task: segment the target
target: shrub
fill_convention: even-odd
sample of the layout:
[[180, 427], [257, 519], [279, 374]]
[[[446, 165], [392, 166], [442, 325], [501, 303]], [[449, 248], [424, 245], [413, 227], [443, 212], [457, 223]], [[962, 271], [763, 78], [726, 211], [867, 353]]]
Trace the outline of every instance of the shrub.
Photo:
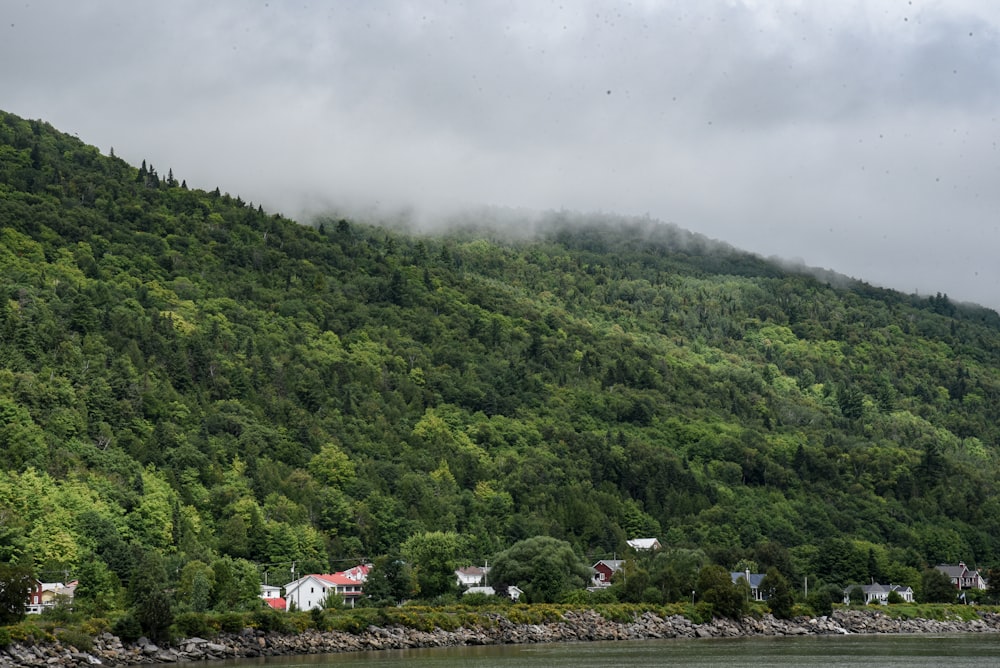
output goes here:
[[142, 636], [142, 629], [140, 623], [132, 613], [128, 613], [117, 620], [112, 627], [112, 632], [124, 642], [133, 642]]
[[243, 628], [247, 626], [244, 615], [236, 612], [226, 612], [217, 616], [216, 621], [220, 630], [229, 633], [239, 633]]
[[65, 629], [56, 633], [56, 638], [63, 646], [71, 646], [82, 652], [90, 652], [94, 646], [93, 638], [82, 631], [74, 629]]
[[28, 645], [32, 645], [39, 643], [53, 642], [55, 639], [53, 635], [42, 628], [31, 622], [23, 622], [9, 628], [9, 632], [12, 642]]
[[358, 635], [375, 622], [376, 616], [381, 611], [365, 608], [367, 609], [357, 609], [335, 615], [328, 621], [331, 629]]
[[291, 626], [287, 617], [288, 613], [280, 613], [270, 608], [266, 608], [255, 611], [251, 614], [251, 626], [265, 632], [287, 632]]
[[204, 613], [194, 612], [186, 612], [177, 615], [174, 620], [174, 627], [177, 633], [184, 637], [213, 637], [217, 632], [208, 617]]
[[91, 636], [96, 636], [111, 631], [111, 624], [106, 618], [100, 617], [94, 617], [84, 620], [80, 625], [81, 630]]
[[0, 627], [0, 649], [4, 649], [10, 645], [12, 641], [10, 631], [5, 627]]
[[473, 607], [482, 607], [496, 604], [498, 600], [496, 596], [478, 592], [462, 595], [461, 601], [462, 605]]

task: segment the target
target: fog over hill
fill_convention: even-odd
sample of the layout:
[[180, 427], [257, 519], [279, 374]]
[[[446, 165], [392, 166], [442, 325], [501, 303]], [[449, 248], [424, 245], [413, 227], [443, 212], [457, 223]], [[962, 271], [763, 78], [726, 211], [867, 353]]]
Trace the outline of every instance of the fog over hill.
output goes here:
[[79, 4], [44, 0], [5, 7], [0, 28], [0, 60], [18, 65], [0, 70], [3, 107], [23, 117], [44, 119], [136, 164], [145, 158], [196, 183], [253, 199], [296, 218], [335, 206], [391, 217], [404, 210], [429, 219], [484, 205], [539, 211], [599, 211], [664, 220], [766, 256], [795, 259], [899, 290], [1000, 306], [998, 151], [1000, 92], [1000, 10], [989, 0], [817, 3], [786, 0], [719, 2], [458, 2], [300, 3], [184, 0], [139, 5], [101, 0]]

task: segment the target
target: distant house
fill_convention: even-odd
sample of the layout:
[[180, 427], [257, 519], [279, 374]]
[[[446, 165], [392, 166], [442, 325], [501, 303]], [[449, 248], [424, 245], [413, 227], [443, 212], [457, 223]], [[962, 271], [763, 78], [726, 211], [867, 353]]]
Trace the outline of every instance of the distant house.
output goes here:
[[987, 580], [982, 576], [978, 570], [970, 570], [964, 562], [960, 562], [956, 565], [941, 564], [934, 568], [943, 573], [949, 577], [956, 588], [960, 590], [969, 589], [985, 589], [989, 586]]
[[628, 546], [638, 551], [645, 551], [658, 550], [662, 547], [657, 538], [635, 538], [627, 541]]
[[856, 588], [860, 588], [864, 594], [865, 598], [865, 606], [874, 602], [887, 606], [890, 592], [895, 592], [901, 597], [903, 601], [911, 603], [914, 601], [914, 591], [908, 586], [896, 585], [892, 584], [886, 585], [875, 583], [867, 585], [853, 585], [849, 586], [844, 589], [844, 604], [850, 604], [850, 593]]
[[751, 595], [754, 601], [766, 601], [766, 596], [760, 586], [765, 576], [764, 574], [752, 573], [748, 570], [743, 572], [731, 572], [730, 574], [733, 584], [737, 584], [742, 579], [746, 581], [750, 589]]
[[593, 586], [598, 587], [606, 587], [611, 585], [612, 578], [615, 573], [621, 570], [625, 562], [624, 560], [611, 559], [613, 560], [601, 560], [595, 563], [592, 567], [593, 574], [592, 578]]
[[478, 587], [486, 584], [489, 571], [489, 567], [468, 566], [455, 570], [456, 579], [458, 584], [463, 587]]
[[68, 583], [52, 582], [41, 582], [36, 580], [32, 589], [25, 609], [27, 614], [38, 614], [49, 608], [53, 608], [60, 603], [72, 604], [78, 582], [74, 580]]
[[[471, 586], [463, 592], [463, 595], [478, 593], [492, 596], [497, 594], [496, 590], [491, 586]], [[509, 586], [507, 589], [507, 595], [511, 600], [517, 602], [523, 592], [521, 589], [515, 586]]]
[[262, 584], [261, 589], [260, 598], [271, 608], [282, 611], [286, 610], [287, 602], [281, 595], [281, 587], [272, 585]]
[[363, 565], [344, 571], [331, 574], [310, 574], [285, 585], [285, 600], [288, 607], [294, 606], [297, 610], [306, 610], [322, 608], [329, 595], [333, 594], [341, 597], [348, 606], [354, 607], [356, 600], [363, 595], [363, 583], [367, 578], [371, 566]]

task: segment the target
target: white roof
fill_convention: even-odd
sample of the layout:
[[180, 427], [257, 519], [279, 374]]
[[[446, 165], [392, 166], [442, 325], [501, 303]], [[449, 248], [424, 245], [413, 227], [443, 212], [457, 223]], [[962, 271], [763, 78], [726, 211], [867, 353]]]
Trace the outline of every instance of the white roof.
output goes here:
[[627, 540], [627, 544], [631, 547], [638, 550], [648, 550], [659, 546], [659, 541], [655, 538], [639, 538], [635, 539]]

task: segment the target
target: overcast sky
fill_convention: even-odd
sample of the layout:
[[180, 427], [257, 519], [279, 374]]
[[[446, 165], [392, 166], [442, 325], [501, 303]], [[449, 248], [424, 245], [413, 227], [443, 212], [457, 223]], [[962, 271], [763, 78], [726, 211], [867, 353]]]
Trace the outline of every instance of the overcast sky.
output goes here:
[[430, 219], [457, 207], [488, 205], [517, 208], [647, 215], [760, 254], [798, 260], [909, 293], [934, 294], [1000, 307], [1000, 5], [994, 0], [777, 0], [589, 2], [460, 0], [323, 2], [165, 0], [145, 2], [11, 0], [0, 5], [0, 109], [40, 119], [137, 164], [144, 159], [196, 187], [221, 189], [294, 217], [326, 205], [390, 213], [405, 206]]

